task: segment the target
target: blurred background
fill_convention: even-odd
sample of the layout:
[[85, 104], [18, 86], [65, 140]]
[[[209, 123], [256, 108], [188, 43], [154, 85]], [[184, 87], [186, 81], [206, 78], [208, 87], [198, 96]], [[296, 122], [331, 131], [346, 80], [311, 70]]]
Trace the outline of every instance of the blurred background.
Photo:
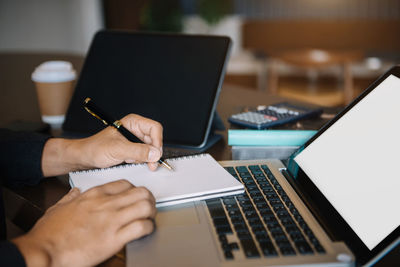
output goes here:
[[140, 0], [136, 1], [124, 0], [35, 0], [0, 0], [0, 54], [15, 53], [57, 53], [84, 56], [96, 31], [103, 28], [205, 34], [229, 35], [234, 43], [224, 84], [240, 86], [253, 90], [264, 90], [275, 94], [328, 106], [340, 106], [349, 102], [381, 74], [400, 61], [400, 0], [188, 0]]

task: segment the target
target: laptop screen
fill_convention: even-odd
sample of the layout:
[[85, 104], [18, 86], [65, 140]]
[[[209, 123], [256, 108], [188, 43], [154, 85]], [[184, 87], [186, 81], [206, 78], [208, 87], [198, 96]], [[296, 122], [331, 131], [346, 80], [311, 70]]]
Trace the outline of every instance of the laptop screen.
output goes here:
[[376, 83], [326, 127], [298, 153], [293, 157], [304, 177], [296, 177], [309, 180], [313, 184], [351, 229], [369, 251], [373, 251], [380, 244], [392, 233], [400, 227], [400, 214], [397, 207], [400, 202], [400, 178], [396, 168], [400, 160], [399, 154], [400, 148], [400, 126], [399, 122], [400, 106], [400, 78], [391, 73]]
[[94, 134], [105, 127], [83, 109], [83, 102], [86, 97], [92, 98], [94, 102], [118, 120], [131, 112], [160, 122], [164, 128], [163, 135], [165, 145], [181, 145], [193, 147], [201, 147], [207, 139], [222, 83], [230, 46], [230, 38], [221, 36], [144, 33], [116, 31], [100, 31], [95, 36], [87, 56], [67, 113], [63, 129], [69, 133]]

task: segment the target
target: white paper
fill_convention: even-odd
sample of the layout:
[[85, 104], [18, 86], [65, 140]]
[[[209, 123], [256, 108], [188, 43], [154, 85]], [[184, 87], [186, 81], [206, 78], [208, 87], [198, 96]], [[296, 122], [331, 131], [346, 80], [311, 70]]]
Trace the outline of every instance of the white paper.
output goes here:
[[93, 187], [114, 181], [124, 179], [136, 186], [143, 186], [149, 189], [153, 194], [156, 199], [158, 207], [172, 205], [195, 200], [217, 197], [228, 194], [235, 194], [244, 192], [244, 186], [232, 176], [224, 169], [208, 154], [203, 154], [199, 155], [184, 157], [166, 161], [174, 168], [174, 172], [160, 166], [155, 172], [149, 170], [146, 164], [134, 165], [123, 165], [104, 169], [100, 169], [78, 172], [73, 172], [69, 174], [72, 185], [78, 188], [83, 192]]

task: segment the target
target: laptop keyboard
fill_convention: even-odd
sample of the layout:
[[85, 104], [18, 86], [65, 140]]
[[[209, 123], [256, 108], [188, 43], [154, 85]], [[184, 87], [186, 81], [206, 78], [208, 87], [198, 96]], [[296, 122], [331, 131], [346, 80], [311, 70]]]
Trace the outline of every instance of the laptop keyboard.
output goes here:
[[[241, 195], [212, 199], [206, 201], [221, 246], [226, 259], [234, 259], [234, 250], [242, 250], [246, 258], [252, 258], [286, 256], [326, 253], [322, 246], [269, 169], [266, 165], [252, 165], [248, 166], [226, 167], [226, 170], [245, 185], [246, 192]], [[235, 234], [240, 245], [236, 242], [229, 242], [229, 236]]]

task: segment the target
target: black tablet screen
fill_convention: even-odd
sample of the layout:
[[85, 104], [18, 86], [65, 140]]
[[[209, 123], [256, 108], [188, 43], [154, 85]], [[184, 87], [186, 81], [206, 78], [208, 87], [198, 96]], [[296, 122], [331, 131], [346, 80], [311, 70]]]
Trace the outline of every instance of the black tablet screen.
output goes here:
[[135, 33], [102, 31], [96, 34], [86, 59], [69, 108], [63, 128], [65, 131], [92, 134], [105, 127], [85, 111], [82, 105], [85, 98], [89, 97], [106, 111], [116, 118], [121, 118], [127, 114], [134, 113], [159, 121], [164, 126], [164, 143], [194, 146], [199, 146], [205, 140], [211, 121], [222, 81], [230, 40], [226, 37]]

